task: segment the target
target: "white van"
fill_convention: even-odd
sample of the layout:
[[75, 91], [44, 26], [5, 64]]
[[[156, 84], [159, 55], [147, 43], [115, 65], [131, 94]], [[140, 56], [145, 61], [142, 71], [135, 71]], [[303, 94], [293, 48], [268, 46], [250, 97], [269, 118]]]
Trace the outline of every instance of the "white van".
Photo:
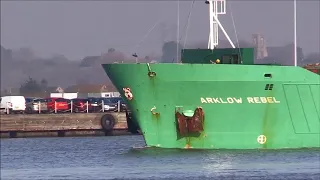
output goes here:
[[[24, 96], [4, 96], [0, 98], [1, 102], [0, 108], [3, 112], [4, 109], [5, 111], [10, 113], [10, 115], [13, 111], [15, 113], [18, 112], [23, 113], [25, 111], [26, 107], [26, 101]], [[8, 108], [8, 112], [7, 110]]]

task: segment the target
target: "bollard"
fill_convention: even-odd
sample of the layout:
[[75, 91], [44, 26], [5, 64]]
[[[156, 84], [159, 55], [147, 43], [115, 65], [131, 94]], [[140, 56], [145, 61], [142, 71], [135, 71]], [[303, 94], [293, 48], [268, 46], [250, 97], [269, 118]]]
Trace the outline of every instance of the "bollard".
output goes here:
[[119, 100], [118, 102], [118, 112], [120, 112], [121, 108], [121, 106], [120, 108], [121, 104]]
[[87, 114], [88, 112], [88, 101], [86, 102], [87, 108]]
[[104, 112], [104, 100], [102, 100], [102, 112]]
[[11, 103], [7, 102], [6, 113], [9, 114], [10, 114], [9, 104]]
[[54, 104], [55, 108], [55, 113], [57, 113], [57, 109], [56, 104], [57, 106], [56, 102], [56, 100]]
[[72, 114], [73, 110], [72, 112], [73, 108], [73, 101], [71, 99], [70, 104], [71, 108], [70, 111]]
[[41, 111], [41, 102], [39, 100], [38, 105], [38, 112], [40, 115]]

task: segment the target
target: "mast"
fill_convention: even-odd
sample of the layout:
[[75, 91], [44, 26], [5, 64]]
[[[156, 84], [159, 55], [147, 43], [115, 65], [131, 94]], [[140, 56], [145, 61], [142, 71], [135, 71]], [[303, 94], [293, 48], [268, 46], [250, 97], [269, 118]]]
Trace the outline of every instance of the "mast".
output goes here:
[[296, 28], [297, 22], [296, 22], [297, 20], [296, 5], [296, 0], [294, 0], [294, 66], [297, 66], [297, 36], [296, 38], [297, 34], [297, 30]]
[[235, 46], [228, 35], [220, 22], [218, 18], [218, 15], [226, 14], [226, 0], [207, 0], [206, 3], [207, 4], [209, 5], [209, 17], [210, 29], [209, 34], [208, 49], [212, 49], [211, 50], [215, 49], [216, 46], [218, 46], [219, 36], [218, 32], [219, 32], [218, 26], [220, 28], [226, 37], [233, 48], [235, 48]]
[[180, 1], [178, 0], [177, 3], [177, 37], [175, 38], [177, 38], [176, 42], [177, 40], [176, 44], [177, 42], [176, 52], [177, 50], [176, 55], [176, 61], [178, 64], [179, 60], [179, 45], [180, 41], [179, 43], [180, 33], [179, 35], [180, 31]]

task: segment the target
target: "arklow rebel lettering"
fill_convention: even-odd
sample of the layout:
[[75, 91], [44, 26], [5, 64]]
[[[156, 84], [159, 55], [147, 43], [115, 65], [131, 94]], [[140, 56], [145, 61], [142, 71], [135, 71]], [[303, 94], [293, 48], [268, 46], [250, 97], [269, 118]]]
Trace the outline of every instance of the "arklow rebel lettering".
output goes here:
[[267, 104], [267, 103], [271, 104], [276, 103], [276, 104], [281, 102], [274, 97], [248, 97], [244, 98], [240, 97], [228, 97], [224, 98], [220, 97], [201, 97], [200, 99], [201, 103], [205, 104], [207, 103], [224, 104], [241, 104], [244, 102], [258, 104]]

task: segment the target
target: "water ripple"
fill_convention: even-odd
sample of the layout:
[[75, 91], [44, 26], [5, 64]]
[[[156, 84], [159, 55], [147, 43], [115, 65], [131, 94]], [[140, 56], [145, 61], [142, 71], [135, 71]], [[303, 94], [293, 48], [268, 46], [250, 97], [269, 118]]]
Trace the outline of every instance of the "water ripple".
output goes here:
[[50, 179], [158, 179], [164, 180], [171, 179], [177, 180], [188, 179], [202, 180], [207, 179], [286, 179], [294, 180], [299, 179], [320, 179], [320, 149], [278, 150], [192, 150], [149, 148], [132, 148], [135, 147], [144, 147], [144, 142], [142, 136], [115, 136], [113, 137], [89, 137], [67, 138], [55, 138], [1, 139], [1, 180], [6, 179], [24, 179], [22, 180]]

